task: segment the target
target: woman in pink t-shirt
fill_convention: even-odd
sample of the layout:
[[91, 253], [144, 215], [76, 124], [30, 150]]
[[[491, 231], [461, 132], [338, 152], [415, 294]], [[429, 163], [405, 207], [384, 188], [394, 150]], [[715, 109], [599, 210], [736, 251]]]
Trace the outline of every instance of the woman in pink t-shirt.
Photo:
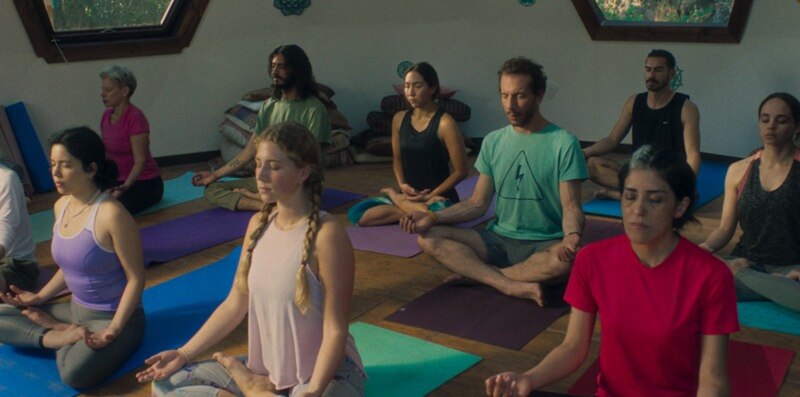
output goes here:
[[565, 378], [578, 369], [588, 355], [596, 317], [600, 318], [601, 328], [597, 396], [672, 396], [729, 395], [726, 365], [728, 334], [739, 331], [733, 276], [723, 262], [678, 234], [678, 230], [687, 222], [693, 220], [692, 205], [697, 195], [693, 170], [676, 152], [655, 151], [649, 146], [642, 146], [620, 172], [622, 217], [625, 233], [587, 246], [578, 252], [564, 298], [572, 307], [565, 339], [536, 366], [523, 374], [507, 372], [492, 376], [484, 382], [488, 396], [526, 396], [532, 391]]
[[114, 65], [101, 72], [102, 84], [101, 96], [106, 109], [103, 114], [100, 123], [102, 135], [108, 158], [116, 162], [119, 170], [118, 185], [110, 190], [110, 194], [119, 200], [131, 214], [136, 214], [156, 204], [161, 200], [164, 188], [159, 169], [150, 152], [149, 145], [149, 123], [141, 110], [129, 102], [137, 86], [136, 78], [128, 68]]

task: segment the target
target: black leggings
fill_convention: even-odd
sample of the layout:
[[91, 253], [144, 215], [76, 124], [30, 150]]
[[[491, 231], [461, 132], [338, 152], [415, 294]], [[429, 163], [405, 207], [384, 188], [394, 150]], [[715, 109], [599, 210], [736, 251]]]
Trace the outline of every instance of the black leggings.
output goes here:
[[136, 214], [156, 204], [162, 199], [164, 189], [164, 185], [162, 177], [161, 176], [147, 180], [138, 180], [126, 191], [121, 195], [118, 199], [131, 214]]

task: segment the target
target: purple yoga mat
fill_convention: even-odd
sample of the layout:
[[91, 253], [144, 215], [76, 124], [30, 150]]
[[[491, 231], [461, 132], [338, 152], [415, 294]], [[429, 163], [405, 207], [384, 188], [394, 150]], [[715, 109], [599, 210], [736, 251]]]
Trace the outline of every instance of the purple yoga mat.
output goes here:
[[552, 302], [543, 308], [532, 301], [507, 296], [488, 286], [475, 284], [448, 283], [442, 285], [414, 300], [386, 318], [386, 320], [512, 349], [519, 350], [537, 335], [548, 327], [567, 311], [568, 306], [562, 301]]
[[329, 188], [325, 188], [323, 192], [322, 199], [321, 209], [326, 211], [347, 203], [353, 201], [366, 197], [366, 195]]
[[[397, 224], [371, 227], [360, 227], [354, 224], [346, 228], [355, 249], [402, 257], [412, 257], [422, 252], [417, 243], [417, 235], [403, 232]], [[471, 196], [477, 182], [478, 176], [473, 176], [463, 181], [455, 187], [462, 200]], [[495, 209], [495, 201], [493, 200], [484, 215], [471, 221], [455, 225], [459, 227], [470, 228], [494, 217]]]
[[587, 218], [583, 231], [582, 238], [584, 244], [592, 243], [624, 233], [624, 230], [621, 221], [616, 219], [604, 220], [589, 218]]
[[215, 208], [143, 228], [141, 234], [145, 263], [147, 265], [166, 262], [211, 247], [243, 237], [250, 219], [254, 213], [247, 211], [231, 211], [221, 208]]

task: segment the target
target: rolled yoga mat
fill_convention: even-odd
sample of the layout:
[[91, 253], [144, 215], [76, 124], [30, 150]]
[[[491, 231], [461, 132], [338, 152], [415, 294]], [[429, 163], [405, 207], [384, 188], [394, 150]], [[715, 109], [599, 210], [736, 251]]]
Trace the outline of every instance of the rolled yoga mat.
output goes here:
[[[227, 295], [230, 290], [241, 251], [240, 247], [233, 250], [229, 255], [217, 262], [149, 288], [144, 291], [142, 299], [146, 314], [146, 330], [143, 344], [139, 349], [108, 381], [118, 378], [136, 369], [144, 366], [145, 359], [161, 351], [178, 347], [184, 343], [195, 333]], [[80, 392], [61, 383], [56, 367], [54, 351], [20, 349], [0, 344], [0, 396], [74, 396]]]
[[[724, 182], [728, 164], [714, 161], [702, 161], [699, 175], [697, 179], [697, 187], [698, 199], [694, 208], [699, 208], [707, 204], [720, 196], [724, 193]], [[586, 214], [598, 215], [612, 217], [621, 218], [621, 210], [619, 200], [598, 199], [594, 199], [583, 204], [583, 209]]]
[[[355, 249], [402, 257], [412, 257], [422, 252], [417, 243], [417, 235], [403, 232], [397, 224], [380, 226], [362, 227], [355, 225], [348, 226], [347, 231]], [[471, 196], [477, 182], [478, 176], [473, 176], [463, 181], [456, 186], [459, 196], [463, 200]], [[492, 202], [484, 215], [478, 218], [455, 226], [469, 228], [473, 227], [494, 217], [495, 201]]]
[[[795, 354], [792, 350], [737, 341], [730, 341], [728, 352], [728, 375], [731, 391], [731, 397], [768, 397], [777, 395], [787, 371]], [[569, 390], [569, 392], [578, 395], [589, 396], [593, 395], [597, 389], [596, 379], [599, 372], [599, 364], [596, 360]]]
[[367, 396], [395, 397], [407, 397], [424, 396], [480, 361], [480, 357], [372, 325], [358, 322], [350, 325], [350, 332], [355, 340], [368, 376], [365, 386]]
[[20, 151], [24, 160], [26, 168], [33, 184], [34, 188], [37, 192], [48, 192], [56, 189], [49, 168], [50, 163], [40, 142], [23, 102], [18, 102], [6, 107], [5, 111], [17, 142]]
[[547, 328], [567, 311], [568, 307], [561, 299], [559, 294], [548, 294], [549, 303], [544, 307], [540, 307], [531, 300], [509, 297], [488, 286], [470, 283], [453, 282], [442, 285], [412, 301], [387, 317], [386, 320], [516, 350], [520, 350], [530, 341]]

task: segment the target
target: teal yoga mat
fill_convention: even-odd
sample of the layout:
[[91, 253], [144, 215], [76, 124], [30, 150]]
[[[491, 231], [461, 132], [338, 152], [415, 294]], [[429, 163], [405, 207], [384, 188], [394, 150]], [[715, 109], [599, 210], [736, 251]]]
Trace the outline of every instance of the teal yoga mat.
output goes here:
[[366, 384], [366, 396], [397, 397], [424, 396], [454, 377], [480, 361], [480, 357], [365, 323], [358, 322], [350, 325], [350, 332], [356, 341], [357, 347], [361, 355], [368, 377]]
[[743, 326], [762, 329], [794, 335], [800, 335], [800, 313], [781, 306], [771, 301], [750, 301], [737, 303], [740, 323]]
[[[145, 359], [163, 350], [172, 349], [185, 343], [200, 327], [229, 292], [232, 285], [233, 278], [241, 251], [240, 247], [233, 250], [228, 256], [217, 262], [145, 290], [143, 296], [147, 324], [143, 345], [109, 380], [113, 380], [122, 376], [134, 376], [130, 372], [143, 366]], [[5, 345], [0, 345], [0, 396], [74, 396], [80, 392], [61, 383], [52, 351], [20, 349]]]
[[[697, 182], [698, 199], [694, 208], [702, 207], [715, 199], [724, 193], [724, 182], [728, 164], [714, 161], [702, 161], [700, 171]], [[594, 199], [583, 204], [583, 211], [587, 214], [621, 218], [621, 213], [620, 202], [616, 200], [600, 199]]]

